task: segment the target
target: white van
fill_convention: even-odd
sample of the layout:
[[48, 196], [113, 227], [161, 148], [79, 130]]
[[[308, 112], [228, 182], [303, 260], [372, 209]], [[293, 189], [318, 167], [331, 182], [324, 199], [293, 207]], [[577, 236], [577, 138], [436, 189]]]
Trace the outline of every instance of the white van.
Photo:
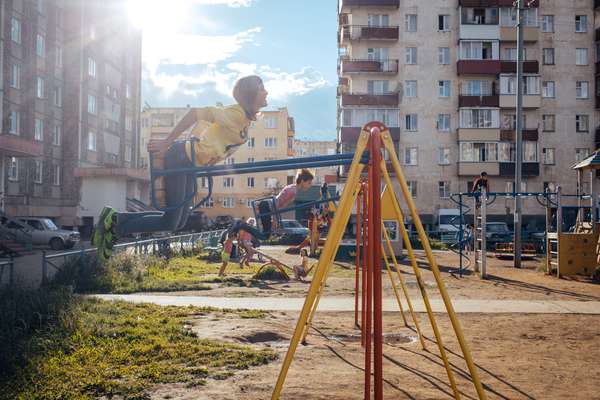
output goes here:
[[440, 233], [440, 237], [443, 239], [445, 237], [448, 239], [453, 240], [455, 236], [459, 229], [460, 223], [460, 209], [439, 209], [438, 216], [438, 229]]

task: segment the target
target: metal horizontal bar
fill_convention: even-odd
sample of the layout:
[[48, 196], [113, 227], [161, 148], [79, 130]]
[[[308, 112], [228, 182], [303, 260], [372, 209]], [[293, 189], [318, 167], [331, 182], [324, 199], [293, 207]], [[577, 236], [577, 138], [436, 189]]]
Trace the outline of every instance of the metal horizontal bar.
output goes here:
[[290, 211], [294, 211], [299, 209], [308, 208], [312, 206], [339, 200], [341, 196], [332, 196], [330, 199], [310, 201], [311, 202], [304, 202], [297, 205], [279, 209], [279, 208], [275, 211], [268, 212], [256, 214], [259, 216], [266, 216], [283, 213]]

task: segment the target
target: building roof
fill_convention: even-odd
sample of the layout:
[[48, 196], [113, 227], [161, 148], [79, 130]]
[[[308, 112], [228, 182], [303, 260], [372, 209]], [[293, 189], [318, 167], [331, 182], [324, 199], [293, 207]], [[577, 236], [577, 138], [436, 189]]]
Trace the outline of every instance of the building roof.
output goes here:
[[580, 162], [572, 166], [572, 169], [580, 170], [581, 169], [600, 169], [600, 150], [596, 150], [593, 154], [588, 157]]

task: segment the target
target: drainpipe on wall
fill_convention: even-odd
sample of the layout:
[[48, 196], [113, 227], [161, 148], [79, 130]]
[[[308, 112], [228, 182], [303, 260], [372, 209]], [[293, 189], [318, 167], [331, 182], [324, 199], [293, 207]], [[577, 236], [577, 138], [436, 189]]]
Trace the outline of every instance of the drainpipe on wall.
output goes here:
[[[6, 2], [4, 1], [0, 1], [0, 133], [4, 133], [2, 131], [3, 110], [4, 96], [4, 79], [1, 78], [4, 76], [4, 61], [3, 57], [4, 53], [4, 21]], [[0, 151], [0, 210], [4, 212], [4, 210], [5, 175], [5, 159], [4, 154]]]

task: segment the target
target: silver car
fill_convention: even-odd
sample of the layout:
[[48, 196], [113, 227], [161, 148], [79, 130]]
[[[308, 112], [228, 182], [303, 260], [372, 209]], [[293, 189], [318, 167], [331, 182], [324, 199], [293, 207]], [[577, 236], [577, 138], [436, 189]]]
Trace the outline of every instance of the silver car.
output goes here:
[[14, 232], [17, 238], [25, 242], [31, 241], [34, 246], [49, 246], [54, 250], [72, 249], [74, 245], [80, 241], [80, 234], [76, 231], [66, 230], [58, 228], [51, 219], [38, 217], [16, 217], [6, 226]]

